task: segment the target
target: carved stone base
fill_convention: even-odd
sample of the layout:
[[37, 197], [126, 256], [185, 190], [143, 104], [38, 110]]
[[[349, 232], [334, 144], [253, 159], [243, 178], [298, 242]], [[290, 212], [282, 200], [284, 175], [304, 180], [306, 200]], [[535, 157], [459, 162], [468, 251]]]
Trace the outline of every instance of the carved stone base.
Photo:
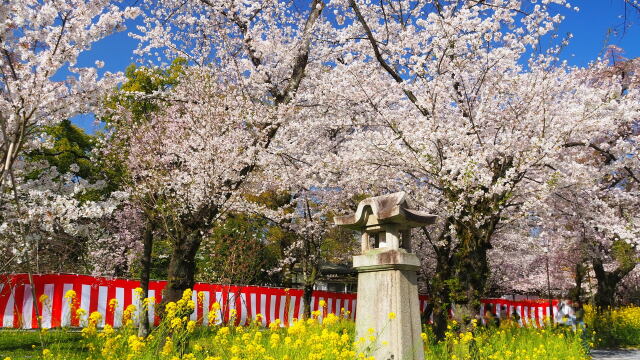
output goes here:
[[[356, 341], [364, 337], [364, 342], [359, 342], [359, 351], [366, 351], [368, 356], [374, 356], [376, 360], [424, 360], [424, 352], [421, 331], [420, 314], [416, 272], [419, 266], [419, 262], [416, 256], [403, 250], [390, 250], [376, 249], [354, 257], [354, 266], [358, 272], [358, 288], [356, 322]], [[373, 345], [370, 340], [371, 335], [377, 337]], [[390, 319], [389, 313], [393, 313], [394, 319]], [[373, 335], [370, 329], [374, 330]]]

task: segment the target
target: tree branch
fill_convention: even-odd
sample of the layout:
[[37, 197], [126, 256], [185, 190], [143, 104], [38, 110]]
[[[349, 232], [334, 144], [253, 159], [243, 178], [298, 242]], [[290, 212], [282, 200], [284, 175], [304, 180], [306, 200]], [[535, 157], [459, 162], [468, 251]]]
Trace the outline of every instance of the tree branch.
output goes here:
[[[400, 76], [384, 59], [381, 53], [377, 42], [371, 30], [363, 16], [355, 0], [350, 0], [349, 3], [355, 14], [358, 20], [362, 26], [371, 45], [376, 59], [385, 71], [399, 84], [403, 83], [404, 81]], [[403, 91], [408, 98], [413, 103], [423, 116], [429, 117], [430, 115], [429, 111], [425, 108], [419, 105], [417, 98], [414, 93], [410, 90], [403, 88]]]

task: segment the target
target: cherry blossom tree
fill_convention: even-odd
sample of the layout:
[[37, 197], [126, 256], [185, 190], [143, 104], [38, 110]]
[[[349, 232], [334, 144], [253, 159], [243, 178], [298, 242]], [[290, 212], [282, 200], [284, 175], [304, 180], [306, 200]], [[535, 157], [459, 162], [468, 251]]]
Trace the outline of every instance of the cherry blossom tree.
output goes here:
[[3, 249], [3, 266], [10, 266], [10, 271], [78, 271], [89, 272], [98, 271], [108, 260], [111, 268], [119, 264], [120, 259], [126, 259], [127, 253], [120, 253], [121, 257], [109, 260], [104, 257], [93, 257], [96, 251], [107, 251], [99, 244], [108, 242], [112, 235], [108, 221], [124, 194], [115, 192], [112, 197], [101, 196], [92, 200], [83, 199], [83, 196], [92, 191], [100, 192], [104, 187], [104, 181], [92, 183], [77, 176], [77, 165], [72, 165], [70, 172], [62, 173], [45, 162], [39, 162], [23, 167], [16, 167], [16, 170], [42, 174], [32, 179], [22, 179], [13, 190], [16, 201], [6, 201], [2, 207], [1, 241]]
[[[45, 132], [45, 127], [53, 126], [78, 114], [97, 111], [97, 105], [107, 89], [111, 89], [119, 77], [108, 73], [101, 77], [97, 76], [97, 68], [103, 65], [99, 60], [94, 67], [80, 68], [76, 63], [79, 55], [91, 48], [92, 44], [123, 28], [124, 21], [138, 16], [137, 8], [122, 7], [111, 1], [97, 1], [71, 0], [55, 1], [4, 1], [0, 6], [0, 139], [0, 152], [2, 163], [0, 170], [0, 187], [3, 239], [11, 239], [7, 245], [17, 261], [22, 262], [38, 258], [32, 241], [39, 239], [45, 242], [54, 238], [63, 243], [71, 244], [84, 234], [94, 233], [98, 224], [89, 224], [90, 220], [101, 217], [114, 208], [113, 204], [81, 201], [81, 194], [102, 185], [77, 178], [76, 169], [65, 173], [45, 161], [28, 163], [28, 154], [53, 146], [54, 142]], [[49, 246], [57, 246], [53, 241]]]
[[[620, 89], [616, 84], [597, 87], [580, 72], [559, 61], [557, 55], [565, 41], [542, 52], [540, 39], [554, 30], [563, 17], [553, 14], [554, 6], [571, 6], [564, 1], [525, 3], [517, 1], [469, 2], [383, 2], [378, 4], [343, 1], [334, 3], [338, 31], [331, 48], [336, 64], [314, 90], [323, 97], [323, 105], [318, 104], [318, 121], [303, 124], [312, 139], [297, 139], [302, 143], [312, 143], [321, 150], [297, 154], [296, 161], [317, 165], [307, 176], [323, 186], [342, 186], [349, 191], [409, 190], [420, 206], [440, 215], [439, 225], [423, 233], [431, 258], [436, 263], [431, 285], [432, 294], [439, 303], [435, 310], [440, 328], [445, 324], [447, 306], [454, 298], [475, 303], [484, 294], [490, 269], [489, 256], [496, 239], [530, 238], [530, 228], [517, 224], [528, 220], [549, 190], [546, 184], [553, 181], [558, 164], [572, 157], [570, 144], [603, 136], [610, 130], [610, 118], [629, 125], [637, 114], [637, 94], [620, 101], [615, 95]], [[322, 134], [332, 130], [334, 142], [326, 147], [312, 134]]]
[[293, 194], [289, 207], [284, 207], [275, 215], [279, 218], [275, 223], [286, 232], [292, 235], [292, 241], [284, 250], [283, 255], [277, 267], [268, 271], [273, 273], [296, 269], [299, 274], [303, 289], [303, 300], [305, 305], [303, 315], [307, 318], [311, 316], [311, 305], [312, 293], [322, 274], [322, 266], [328, 264], [342, 264], [349, 263], [357, 248], [359, 243], [352, 232], [333, 225], [333, 218], [338, 211], [345, 209], [354, 211], [358, 203], [349, 198], [345, 198], [345, 193], [337, 189], [314, 189], [294, 188], [300, 182], [293, 179], [300, 178], [295, 172], [288, 175], [292, 181], [283, 181], [277, 185], [294, 185], [288, 190]]
[[[116, 31], [123, 30], [123, 21], [137, 16], [138, 12], [136, 8], [121, 9], [110, 1], [103, 0], [95, 1], [73, 0], [55, 2], [19, 0], [3, 2], [1, 10], [2, 15], [0, 60], [1, 92], [0, 144], [3, 166], [0, 170], [0, 186], [4, 186], [16, 176], [11, 174], [15, 164], [20, 161], [20, 155], [31, 148], [44, 145], [40, 138], [42, 126], [51, 125], [80, 113], [92, 112], [106, 89], [111, 88], [115, 79], [108, 74], [99, 81], [96, 68], [103, 63], [98, 61], [94, 68], [80, 68], [75, 66], [79, 54], [91, 48], [92, 44]], [[71, 74], [64, 80], [57, 80], [61, 71], [67, 71]]]
[[[169, 294], [176, 294], [193, 282], [192, 259], [199, 246], [201, 237], [226, 210], [246, 207], [238, 194], [260, 183], [254, 180], [259, 169], [263, 187], [286, 179], [298, 189], [339, 189], [345, 197], [396, 190], [409, 191], [419, 206], [440, 215], [438, 225], [420, 233], [436, 270], [430, 288], [439, 303], [436, 310], [441, 328], [453, 297], [475, 304], [486, 291], [491, 254], [522, 239], [535, 242], [526, 223], [541, 210], [559, 177], [580, 177], [586, 174], [573, 171], [578, 158], [611, 131], [612, 118], [622, 126], [637, 119], [637, 91], [630, 88], [620, 97], [620, 83], [597, 83], [582, 70], [569, 67], [557, 58], [567, 39], [554, 39], [554, 29], [563, 20], [557, 9], [572, 6], [564, 0], [542, 1], [386, 1], [374, 3], [355, 1], [311, 1], [305, 10], [286, 2], [234, 1], [168, 1], [153, 2], [139, 35], [141, 54], [164, 50], [159, 59], [183, 56], [196, 67], [188, 74], [190, 93], [183, 89], [168, 94], [176, 104], [155, 119], [135, 157], [141, 178], [170, 199], [166, 208], [176, 212], [167, 226], [176, 236], [175, 268], [171, 270]], [[282, 174], [296, 173], [294, 180]]]
[[228, 212], [244, 210], [246, 203], [241, 195], [248, 176], [259, 161], [264, 133], [271, 130], [261, 121], [269, 122], [274, 116], [269, 112], [272, 106], [259, 103], [252, 104], [239, 90], [216, 79], [216, 73], [206, 68], [188, 69], [181, 83], [165, 95], [171, 97], [171, 104], [164, 108], [149, 121], [135, 128], [127, 158], [127, 166], [135, 182], [131, 188], [140, 197], [144, 197], [148, 207], [152, 207], [162, 233], [171, 239], [173, 251], [168, 271], [170, 283], [165, 296], [180, 295], [184, 289], [193, 286], [195, 271], [195, 257], [203, 239], [221, 217]]
[[[33, 271], [84, 272], [105, 273], [110, 270], [121, 269], [131, 254], [125, 248], [117, 249], [113, 246], [103, 249], [103, 245], [109, 244], [114, 222], [112, 212], [126, 195], [120, 192], [114, 192], [113, 182], [94, 155], [97, 137], [87, 134], [69, 121], [63, 121], [53, 126], [42, 128], [52, 145], [33, 149], [22, 156], [14, 170], [18, 180], [12, 189], [10, 201], [0, 203], [2, 218], [1, 245], [3, 249], [3, 268], [13, 271]], [[95, 251], [105, 250], [107, 254], [122, 254], [109, 260], [102, 254], [94, 258]], [[118, 248], [125, 244], [120, 241]], [[104, 265], [108, 263], [108, 270]]]
[[[504, 285], [503, 289], [524, 290], [543, 293], [544, 283], [540, 263], [546, 259], [540, 250], [546, 245], [550, 249], [552, 288], [563, 291], [572, 288], [569, 295], [576, 300], [585, 299], [585, 291], [595, 292], [595, 302], [600, 307], [607, 307], [613, 304], [619, 283], [632, 272], [638, 261], [637, 198], [637, 185], [638, 158], [637, 139], [638, 107], [637, 88], [638, 84], [636, 60], [623, 59], [619, 48], [610, 48], [606, 60], [594, 63], [591, 68], [575, 71], [596, 93], [605, 88], [609, 91], [603, 95], [613, 100], [608, 104], [627, 108], [626, 112], [612, 113], [599, 135], [563, 144], [563, 156], [553, 165], [554, 175], [547, 184], [549, 188], [540, 204], [529, 219], [530, 224], [523, 230], [543, 229], [546, 240], [532, 236], [522, 236], [519, 241], [497, 242], [499, 248], [495, 255], [496, 272], [501, 279], [493, 278]], [[587, 275], [597, 281], [592, 286], [584, 281]], [[505, 251], [515, 251], [515, 256], [505, 256]], [[515, 268], [519, 271], [503, 271]]]
[[638, 144], [638, 124], [640, 120], [638, 113], [638, 89], [640, 85], [638, 70], [638, 60], [628, 60], [621, 58], [619, 49], [612, 48], [609, 63], [596, 64], [587, 72], [590, 83], [595, 89], [610, 88], [608, 95], [617, 104], [624, 104], [627, 111], [610, 117], [605, 131], [598, 137], [570, 142], [564, 145], [570, 152], [572, 162], [566, 162], [558, 170], [558, 179], [548, 203], [552, 204], [549, 216], [553, 219], [550, 224], [558, 234], [575, 242], [573, 248], [590, 265], [597, 281], [596, 306], [603, 308], [613, 305], [618, 284], [640, 263], [640, 248], [638, 220], [638, 194], [640, 163]]
[[[148, 297], [149, 282], [154, 265], [153, 253], [154, 243], [156, 248], [164, 248], [165, 237], [160, 228], [155, 209], [155, 193], [138, 192], [136, 187], [138, 183], [135, 171], [129, 168], [127, 160], [132, 144], [137, 138], [135, 134], [150, 121], [152, 115], [167, 105], [159, 95], [176, 85], [179, 77], [183, 73], [184, 59], [178, 58], [165, 68], [156, 67], [152, 68], [130, 65], [125, 72], [126, 79], [105, 102], [103, 106], [107, 109], [102, 120], [106, 125], [106, 131], [99, 152], [104, 167], [114, 174], [113, 178], [117, 186], [128, 193], [127, 201], [114, 216], [114, 229], [111, 245], [104, 248], [109, 252], [114, 245], [118, 245], [121, 254], [123, 249], [136, 256], [128, 256], [126, 264], [130, 270], [136, 269], [139, 257], [139, 274], [142, 297]], [[141, 320], [138, 335], [145, 338], [151, 329], [147, 318]], [[160, 252], [156, 257], [156, 261], [164, 255]], [[127, 113], [124, 121], [121, 113]]]
[[281, 126], [291, 118], [300, 94], [302, 81], [318, 67], [310, 65], [310, 53], [316, 22], [323, 9], [322, 1], [313, 1], [307, 12], [293, 12], [286, 3], [268, 2], [159, 1], [149, 3], [144, 25], [137, 36], [141, 41], [140, 54], [160, 50], [169, 58], [181, 56], [197, 66], [187, 75], [190, 81], [173, 92], [174, 105], [152, 122], [149, 134], [140, 140], [153, 154], [141, 147], [132, 151], [132, 168], [140, 170], [140, 179], [156, 181], [153, 186], [171, 205], [165, 228], [174, 236], [174, 251], [169, 269], [169, 283], [165, 292], [165, 300], [170, 301], [179, 297], [183, 290], [193, 285], [195, 268], [194, 258], [204, 235], [219, 217], [241, 201], [238, 195], [258, 165], [263, 151], [270, 147]]

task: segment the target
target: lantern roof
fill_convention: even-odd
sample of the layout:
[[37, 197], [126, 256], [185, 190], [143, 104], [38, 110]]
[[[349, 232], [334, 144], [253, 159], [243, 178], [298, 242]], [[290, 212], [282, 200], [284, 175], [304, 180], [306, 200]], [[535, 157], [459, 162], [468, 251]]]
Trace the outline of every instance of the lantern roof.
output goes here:
[[406, 229], [425, 226], [435, 222], [436, 216], [423, 211], [415, 210], [409, 208], [407, 197], [405, 192], [398, 192], [389, 194], [367, 198], [360, 202], [355, 213], [351, 215], [339, 216], [334, 218], [334, 224], [356, 230], [372, 230], [380, 228], [383, 225], [389, 225], [394, 224], [400, 229]]

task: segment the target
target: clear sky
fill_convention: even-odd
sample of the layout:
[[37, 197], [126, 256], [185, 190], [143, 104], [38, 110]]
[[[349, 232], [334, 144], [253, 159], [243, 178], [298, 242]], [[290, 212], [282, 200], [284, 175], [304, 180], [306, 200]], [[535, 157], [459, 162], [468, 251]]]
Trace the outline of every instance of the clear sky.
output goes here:
[[[559, 36], [572, 32], [573, 38], [560, 56], [565, 59], [572, 65], [585, 66], [600, 55], [607, 44], [612, 44], [623, 48], [628, 58], [640, 57], [640, 13], [631, 9], [626, 9], [623, 0], [573, 0], [572, 5], [581, 9], [577, 12], [570, 10], [562, 10], [566, 18], [558, 30]], [[137, 42], [128, 36], [129, 31], [135, 32], [135, 25], [141, 22], [137, 21], [128, 23], [128, 30], [113, 35], [95, 44], [91, 50], [82, 54], [78, 60], [78, 66], [86, 66], [93, 65], [97, 59], [104, 61], [105, 65], [102, 71], [109, 71], [113, 72], [122, 71], [130, 64], [136, 60], [133, 50], [137, 47]], [[94, 132], [97, 126], [92, 115], [81, 115], [71, 120], [89, 132]]]
[[632, 58], [640, 56], [640, 13], [631, 9], [625, 10], [624, 0], [578, 0], [572, 1], [572, 5], [579, 7], [579, 12], [569, 11], [562, 13], [567, 17], [558, 30], [560, 34], [571, 32], [574, 36], [569, 45], [562, 56], [568, 60], [570, 64], [584, 66], [599, 56], [603, 48], [608, 44], [616, 45], [624, 49], [627, 57]]

